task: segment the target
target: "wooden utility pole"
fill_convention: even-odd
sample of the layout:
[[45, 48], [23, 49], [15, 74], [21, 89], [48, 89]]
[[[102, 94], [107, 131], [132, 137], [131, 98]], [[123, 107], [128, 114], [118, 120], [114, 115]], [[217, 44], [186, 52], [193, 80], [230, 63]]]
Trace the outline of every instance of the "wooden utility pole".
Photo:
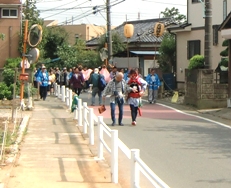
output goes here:
[[228, 64], [228, 100], [230, 100], [229, 103], [231, 106], [231, 39], [229, 39], [229, 49], [228, 47], [229, 51], [229, 58], [228, 61], [229, 59]]
[[107, 10], [107, 35], [108, 51], [108, 57], [109, 63], [112, 58], [112, 42], [111, 27], [111, 7], [110, 0], [107, 0], [106, 4]]
[[212, 5], [211, 0], [205, 0], [205, 4], [204, 2], [205, 8], [205, 33], [204, 50], [205, 64], [205, 68], [211, 68], [211, 56], [212, 34]]

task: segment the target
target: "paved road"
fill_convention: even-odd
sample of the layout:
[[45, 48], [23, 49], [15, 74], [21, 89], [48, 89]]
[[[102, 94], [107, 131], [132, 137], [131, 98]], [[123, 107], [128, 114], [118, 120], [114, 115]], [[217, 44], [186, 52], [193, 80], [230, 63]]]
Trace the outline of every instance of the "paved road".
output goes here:
[[[128, 106], [125, 106], [124, 121], [125, 126], [116, 126], [111, 128], [119, 130], [119, 138], [130, 148], [136, 148], [140, 149], [141, 157], [148, 166], [166, 183], [172, 188], [231, 188], [231, 178], [230, 174], [231, 170], [231, 130], [228, 126], [185, 114], [169, 108], [160, 104], [151, 105], [145, 103], [142, 109], [143, 115], [137, 119], [137, 126], [131, 126], [130, 111]], [[107, 111], [103, 114], [105, 122], [109, 125], [111, 124], [109, 106], [107, 106]], [[122, 165], [126, 172], [127, 162], [124, 157], [120, 162], [125, 163]], [[85, 93], [81, 96], [83, 100], [87, 100]], [[98, 107], [94, 107], [96, 113]], [[124, 171], [122, 170], [123, 177], [124, 176]]]

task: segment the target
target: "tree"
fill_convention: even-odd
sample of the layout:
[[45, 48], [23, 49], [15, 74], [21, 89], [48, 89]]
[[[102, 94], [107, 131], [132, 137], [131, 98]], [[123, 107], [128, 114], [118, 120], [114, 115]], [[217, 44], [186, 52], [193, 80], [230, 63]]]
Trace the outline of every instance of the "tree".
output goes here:
[[63, 45], [58, 47], [57, 55], [61, 60], [61, 66], [69, 67], [73, 67], [79, 65], [86, 66], [90, 68], [94, 68], [100, 66], [101, 64], [100, 60], [99, 55], [98, 53], [92, 50], [87, 50], [86, 47], [85, 41], [81, 40], [82, 39], [77, 39], [75, 45], [73, 46], [71, 46], [67, 44], [63, 44]]
[[46, 43], [44, 45], [44, 58], [47, 59], [54, 59], [59, 57], [58, 52], [59, 48], [63, 48], [62, 47], [66, 49], [66, 46], [68, 46], [68, 34], [64, 28], [56, 26], [57, 27], [50, 27], [46, 28], [46, 35], [44, 38]]
[[175, 35], [169, 34], [169, 33], [164, 36], [160, 47], [159, 50], [160, 55], [158, 61], [163, 72], [171, 72], [173, 66], [174, 69], [176, 63], [175, 59], [176, 55], [176, 48]]
[[[174, 34], [168, 33], [164, 35], [159, 49], [160, 55], [158, 61], [163, 72], [171, 72], [172, 70], [175, 71], [176, 69], [176, 39]], [[179, 13], [179, 10], [174, 7], [170, 9], [168, 8], [167, 8], [163, 11], [161, 13], [163, 16], [163, 18], [169, 18], [173, 17], [177, 23], [182, 23], [186, 20], [186, 16]]]
[[170, 9], [168, 8], [167, 8], [163, 11], [159, 14], [161, 14], [163, 18], [172, 18], [170, 17], [174, 18], [177, 23], [182, 23], [186, 21], [186, 16], [182, 14], [180, 14], [179, 9], [178, 9], [174, 7]]
[[[118, 54], [116, 53], [123, 52], [126, 48], [126, 44], [123, 43], [123, 40], [121, 36], [118, 32], [112, 31], [112, 39], [113, 43], [112, 48], [113, 54]], [[101, 48], [105, 47], [106, 39], [106, 35], [103, 35], [99, 38], [98, 45], [99, 43], [98, 48], [98, 52]]]
[[[43, 19], [42, 19], [38, 16], [40, 16], [39, 10], [38, 12], [36, 5], [36, 0], [26, 0], [23, 5], [22, 18], [24, 20], [28, 20], [28, 32], [31, 27], [31, 26], [35, 24], [39, 24], [39, 25], [43, 26]], [[22, 53], [23, 49], [23, 43], [25, 27], [25, 22], [22, 22], [22, 33], [20, 33], [19, 50], [20, 53]], [[45, 40], [42, 40], [38, 47], [40, 50], [40, 56], [42, 57], [44, 53], [43, 48], [43, 47], [46, 42]], [[45, 33], [45, 27], [43, 27], [43, 37]], [[30, 47], [28, 45], [27, 50], [28, 51]]]

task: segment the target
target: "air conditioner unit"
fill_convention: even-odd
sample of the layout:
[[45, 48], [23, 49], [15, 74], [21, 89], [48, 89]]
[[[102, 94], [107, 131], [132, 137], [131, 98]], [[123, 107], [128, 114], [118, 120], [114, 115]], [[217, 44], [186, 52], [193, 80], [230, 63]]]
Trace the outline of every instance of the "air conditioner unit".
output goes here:
[[225, 29], [221, 30], [221, 36], [226, 39], [231, 39], [231, 29]]

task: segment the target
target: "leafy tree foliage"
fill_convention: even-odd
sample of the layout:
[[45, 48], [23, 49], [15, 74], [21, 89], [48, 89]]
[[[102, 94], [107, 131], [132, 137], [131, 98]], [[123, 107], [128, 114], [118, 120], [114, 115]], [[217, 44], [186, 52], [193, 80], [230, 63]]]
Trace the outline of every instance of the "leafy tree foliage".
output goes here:
[[46, 37], [45, 35], [46, 44], [44, 46], [44, 58], [47, 59], [45, 58], [53, 59], [58, 58], [58, 49], [59, 47], [67, 45], [68, 38], [68, 34], [65, 30], [64, 28], [58, 27], [49, 27], [47, 28], [46, 29]]
[[[163, 39], [159, 50], [160, 54], [158, 61], [163, 72], [171, 72], [173, 68], [174, 72], [176, 68], [176, 40], [175, 35], [168, 33], [163, 36]], [[185, 22], [186, 18], [186, 16], [179, 13], [179, 10], [176, 8], [174, 7], [170, 9], [168, 8], [161, 12], [162, 17], [164, 18], [168, 18], [173, 17], [177, 23], [181, 23]]]
[[[28, 32], [31, 27], [31, 26], [35, 24], [39, 24], [39, 25], [43, 26], [43, 19], [39, 18], [40, 14], [38, 10], [37, 9], [36, 4], [36, 0], [26, 0], [23, 5], [23, 14], [22, 19], [24, 20], [28, 20]], [[25, 21], [23, 21], [22, 24], [22, 33], [20, 33], [19, 51], [21, 54], [23, 50], [23, 43], [25, 27]], [[47, 42], [43, 40], [42, 40], [40, 44], [38, 46], [39, 49], [43, 49], [43, 45]], [[43, 50], [41, 50], [40, 53], [41, 57], [43, 54]], [[29, 49], [29, 45], [27, 48], [27, 52]], [[45, 27], [43, 27], [43, 30], [45, 30]]]
[[167, 33], [169, 34], [165, 34], [165, 36], [163, 38], [161, 45], [159, 49], [160, 56], [158, 60], [158, 61], [163, 72], [171, 72], [173, 66], [174, 67], [175, 67], [176, 61], [175, 62], [176, 52], [175, 36], [171, 34]]
[[[123, 41], [122, 37], [121, 36], [118, 32], [112, 31], [112, 42], [113, 40], [112, 50], [113, 54], [118, 54], [116, 53], [122, 52], [126, 49], [126, 45]], [[107, 41], [106, 35], [102, 35], [99, 39], [98, 44], [99, 44], [98, 46], [98, 50], [99, 50], [104, 47], [105, 47], [105, 44]]]
[[186, 16], [182, 14], [180, 14], [179, 9], [178, 9], [174, 7], [170, 9], [168, 8], [167, 8], [163, 11], [161, 13], [162, 17], [165, 18], [170, 18], [170, 17], [174, 18], [176, 22], [181, 23], [182, 23], [186, 21]]
[[87, 50], [86, 47], [85, 41], [81, 40], [82, 39], [77, 39], [75, 45], [73, 46], [66, 44], [63, 45], [58, 47], [57, 55], [61, 58], [61, 66], [64, 67], [73, 67], [79, 65], [86, 66], [92, 68], [94, 68], [100, 65], [102, 65], [101, 64], [98, 53], [94, 51], [90, 50]]

